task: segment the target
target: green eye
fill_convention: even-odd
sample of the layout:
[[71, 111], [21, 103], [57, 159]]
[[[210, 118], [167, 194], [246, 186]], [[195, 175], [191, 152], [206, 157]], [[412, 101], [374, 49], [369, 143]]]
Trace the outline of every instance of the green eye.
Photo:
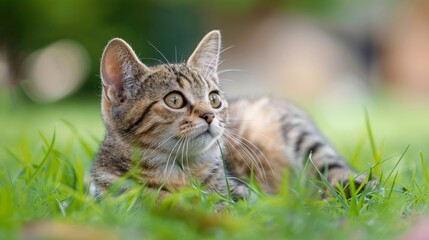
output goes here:
[[185, 106], [185, 101], [183, 97], [180, 93], [174, 92], [169, 94], [164, 98], [165, 103], [170, 107], [174, 109], [179, 109]]
[[209, 99], [210, 103], [213, 108], [219, 108], [221, 105], [221, 101], [220, 96], [216, 93], [210, 93], [209, 95]]

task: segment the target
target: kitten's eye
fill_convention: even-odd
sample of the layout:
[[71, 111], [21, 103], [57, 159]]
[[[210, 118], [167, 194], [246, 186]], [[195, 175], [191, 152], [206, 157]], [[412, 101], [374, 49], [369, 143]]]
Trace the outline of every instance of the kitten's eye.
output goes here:
[[174, 92], [169, 94], [164, 98], [165, 103], [170, 107], [174, 109], [179, 109], [185, 106], [185, 102], [184, 98], [180, 93]]
[[209, 95], [209, 99], [210, 103], [213, 108], [219, 108], [221, 105], [221, 101], [220, 96], [216, 93], [210, 93]]

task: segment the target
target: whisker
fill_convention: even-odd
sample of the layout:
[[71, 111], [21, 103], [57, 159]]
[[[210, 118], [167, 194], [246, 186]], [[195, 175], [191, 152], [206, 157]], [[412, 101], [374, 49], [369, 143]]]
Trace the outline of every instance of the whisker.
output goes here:
[[181, 141], [184, 138], [182, 137], [180, 141], [181, 142], [180, 143], [176, 151], [175, 150], [175, 154], [172, 160], [172, 163], [169, 174], [168, 173], [167, 179], [170, 178], [170, 177], [172, 173], [176, 162], [177, 156], [179, 152], [181, 147], [182, 147], [182, 143], [184, 146], [184, 141]]
[[[223, 59], [222, 61], [221, 61], [217, 64], [216, 68], [212, 68], [212, 70], [207, 74], [206, 72], [205, 78], [210, 78], [210, 80], [212, 75], [216, 70], [217, 72], [217, 67], [221, 65], [224, 61]], [[208, 68], [207, 66], [206, 71], [207, 73]]]
[[[208, 77], [207, 72], [210, 66], [212, 66], [213, 61], [219, 58], [220, 54], [234, 47], [235, 46], [230, 46], [218, 52], [211, 60], [206, 68], [204, 76], [206, 79], [207, 75]], [[221, 64], [215, 63], [217, 67], [218, 66]]]
[[[256, 167], [257, 171], [264, 173], [264, 171], [263, 171], [253, 164], [250, 166], [247, 162], [242, 154], [238, 151], [235, 153], [238, 153], [243, 160], [243, 161], [245, 164], [249, 169], [253, 169], [253, 167], [251, 166], [254, 166]], [[231, 149], [233, 144], [231, 144], [231, 143], [228, 139], [224, 138], [224, 139], [227, 143], [227, 149], [228, 147], [229, 151], [232, 151], [236, 149]], [[254, 177], [260, 182], [264, 182], [256, 176]], [[250, 159], [252, 157], [247, 154], [245, 155], [248, 155]], [[244, 149], [239, 146], [244, 151], [245, 151]], [[251, 160], [252, 162], [253, 163], [253, 160]], [[265, 183], [265, 180], [264, 181]]]
[[258, 121], [260, 120], [250, 119], [243, 120], [241, 119], [228, 119], [228, 122], [253, 122]]
[[238, 69], [223, 69], [225, 70], [218, 71], [217, 74], [220, 75], [224, 73], [233, 72], [247, 72], [246, 70]]
[[153, 151], [148, 152], [150, 153], [144, 156], [142, 154], [142, 157], [140, 161], [140, 163], [145, 159], [149, 158], [153, 153], [154, 153], [162, 146], [175, 136], [173, 136], [175, 135], [171, 136], [164, 141], [160, 144], [154, 149], [151, 150]]
[[188, 171], [189, 169], [189, 138], [186, 145], [186, 150], [187, 148], [186, 153], [186, 161]]
[[175, 46], [175, 61], [177, 64], [177, 46]]
[[[183, 138], [183, 136], [181, 137], [180, 138], [173, 147], [167, 159], [166, 165], [164, 170], [164, 174], [167, 175], [169, 163], [171, 157], [173, 152], [174, 152], [175, 148], [176, 148]], [[173, 166], [174, 168], [174, 165]]]
[[[185, 174], [190, 175], [190, 171], [187, 172], [188, 169], [189, 171], [189, 166], [188, 167], [184, 167], [184, 164], [185, 154], [187, 159], [187, 154], [188, 156], [186, 145], [187, 147], [188, 142], [188, 138], [186, 135], [182, 149], [181, 158], [181, 162], [182, 170], [183, 170]], [[186, 151], [185, 150], [186, 147]]]
[[226, 82], [229, 83], [234, 82], [237, 80], [231, 79], [222, 78], [221, 77], [220, 82]]
[[[266, 175], [261, 162], [259, 159], [258, 155], [245, 143], [239, 139], [233, 136], [231, 133], [227, 132], [226, 131], [225, 136], [231, 138], [232, 141], [236, 141], [240, 144], [236, 146], [238, 147], [245, 152], [244, 153], [249, 157], [249, 158], [258, 172], [262, 172], [261, 173], [265, 184], [267, 180], [266, 177]], [[245, 162], [248, 167], [251, 168], [247, 163], [243, 157], [244, 156], [241, 156], [242, 158]], [[238, 153], [241, 155], [238, 151], [237, 153]]]
[[138, 59], [145, 60], [150, 60], [155, 61], [162, 64], [164, 64], [166, 63], [162, 61], [162, 60], [154, 58], [140, 58]]
[[[236, 140], [240, 145], [236, 146], [238, 147], [244, 151], [247, 156], [248, 156], [250, 161], [251, 161], [253, 166], [256, 167], [256, 170], [261, 173], [265, 184], [267, 181], [266, 175], [262, 164], [260, 159], [259, 158], [257, 153], [245, 143], [239, 139], [236, 138], [234, 139], [234, 136], [230, 134], [231, 135], [226, 135], [229, 137], [233, 140]], [[248, 167], [250, 168], [249, 164]], [[246, 160], [244, 159], [243, 159], [244, 161]]]
[[169, 68], [170, 68], [171, 71], [171, 65], [170, 63], [164, 54], [150, 42], [148, 41], [149, 44], [162, 56], [167, 63]]
[[253, 143], [247, 139], [231, 131], [230, 132], [230, 133], [242, 139], [248, 143], [258, 151], [266, 162], [271, 170], [271, 172], [274, 174], [272, 175], [276, 175], [276, 174], [273, 169], [269, 161], [266, 157], [264, 153]]

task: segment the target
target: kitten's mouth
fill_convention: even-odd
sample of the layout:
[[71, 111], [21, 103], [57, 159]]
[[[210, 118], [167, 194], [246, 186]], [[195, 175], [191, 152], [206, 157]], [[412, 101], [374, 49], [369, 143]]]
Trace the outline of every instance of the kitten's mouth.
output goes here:
[[211, 136], [212, 137], [214, 137], [212, 133], [209, 128], [203, 133], [206, 134], [207, 134]]
[[210, 132], [210, 127], [207, 127], [207, 129], [196, 135], [194, 138], [195, 139], [206, 136], [210, 136], [210, 137], [214, 138], [214, 136], [212, 132], [211, 130]]
[[212, 137], [213, 137], [212, 132], [211, 134], [210, 129], [206, 129], [208, 130], [204, 131], [195, 137], [197, 138], [207, 135], [211, 136]]

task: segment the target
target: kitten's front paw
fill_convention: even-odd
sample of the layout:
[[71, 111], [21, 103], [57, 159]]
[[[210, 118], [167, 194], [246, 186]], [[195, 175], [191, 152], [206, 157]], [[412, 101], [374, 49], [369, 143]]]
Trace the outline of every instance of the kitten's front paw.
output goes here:
[[[334, 177], [331, 176], [329, 180], [330, 185], [333, 186], [336, 191], [339, 191], [338, 183], [340, 185], [346, 197], [349, 198], [352, 196], [352, 189], [354, 189], [356, 195], [357, 194], [361, 193], [367, 190], [372, 190], [377, 186], [378, 182], [376, 179], [370, 179], [365, 175], [357, 175], [353, 173], [349, 172], [345, 172], [347, 173], [338, 174]], [[355, 176], [351, 179], [350, 176]], [[352, 183], [355, 186], [351, 186]]]

